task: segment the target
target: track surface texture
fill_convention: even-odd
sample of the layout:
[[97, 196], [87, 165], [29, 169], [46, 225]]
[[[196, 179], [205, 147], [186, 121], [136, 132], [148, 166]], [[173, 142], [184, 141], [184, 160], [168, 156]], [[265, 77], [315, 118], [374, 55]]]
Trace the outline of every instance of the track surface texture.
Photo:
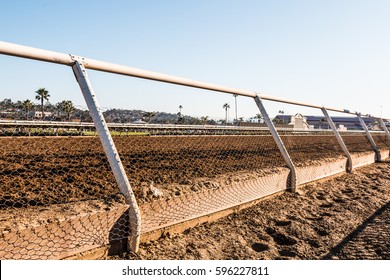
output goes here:
[[300, 188], [298, 193], [285, 193], [279, 196], [264, 200], [252, 207], [226, 217], [212, 223], [206, 223], [188, 230], [181, 234], [163, 236], [159, 240], [141, 244], [139, 254], [124, 254], [120, 256], [112, 256], [111, 259], [390, 259], [390, 228], [389, 224], [390, 212], [389, 208], [390, 198], [390, 161], [370, 165], [356, 169], [353, 174], [346, 174], [319, 182], [315, 182]]
[[[271, 136], [264, 135], [260, 136], [161, 136], [143, 137], [137, 136], [113, 137], [124, 166], [139, 204], [156, 200], [149, 190], [152, 185], [164, 192], [164, 197], [179, 196], [186, 193], [214, 187], [207, 181], [221, 175], [225, 176], [238, 172], [259, 170], [286, 166]], [[0, 209], [9, 207], [22, 208], [30, 206], [69, 203], [82, 200], [101, 199], [119, 199], [119, 191], [98, 137], [0, 137], [0, 144], [4, 149], [0, 152]], [[307, 166], [344, 156], [335, 138], [331, 135], [306, 135], [302, 136], [284, 135], [282, 137], [296, 166]], [[371, 147], [363, 136], [345, 136], [345, 140], [351, 152], [371, 151]], [[382, 138], [377, 139], [381, 146], [388, 147]]]

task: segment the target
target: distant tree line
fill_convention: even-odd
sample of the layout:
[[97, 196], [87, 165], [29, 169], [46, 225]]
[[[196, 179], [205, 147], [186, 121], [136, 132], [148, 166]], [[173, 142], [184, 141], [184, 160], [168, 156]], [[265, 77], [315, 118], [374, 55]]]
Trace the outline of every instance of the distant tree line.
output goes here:
[[[71, 100], [64, 100], [55, 104], [49, 103], [50, 96], [49, 91], [45, 88], [40, 88], [35, 91], [35, 99], [39, 102], [35, 103], [29, 99], [23, 100], [19, 100], [14, 102], [8, 98], [0, 101], [0, 118], [4, 119], [21, 120], [32, 120], [63, 121], [92, 122], [88, 109], [75, 107]], [[153, 112], [140, 110], [118, 109], [113, 108], [104, 111], [103, 114], [107, 122], [114, 123], [132, 123], [137, 122], [141, 123], [162, 124], [216, 125], [217, 124], [229, 124], [228, 117], [228, 111], [231, 106], [227, 103], [222, 106], [225, 111], [225, 118], [220, 120], [214, 120], [209, 118], [209, 116], [195, 117], [189, 116], [182, 114], [183, 105], [179, 105], [177, 114], [162, 112]], [[234, 124], [244, 123], [243, 117], [233, 120]], [[262, 115], [258, 114], [254, 117], [260, 123], [262, 119]]]
[[40, 88], [35, 91], [35, 99], [39, 101], [38, 105], [34, 103], [29, 99], [14, 102], [9, 98], [0, 101], [0, 118], [6, 119], [23, 120], [39, 120], [62, 121], [70, 121], [75, 120], [88, 122], [92, 121], [90, 116], [88, 110], [80, 109], [76, 108], [71, 100], [64, 100], [55, 104], [50, 104], [49, 99], [50, 95], [48, 90], [44, 88]]
[[[73, 121], [92, 122], [89, 111], [85, 109], [76, 108], [70, 100], [64, 100], [55, 104], [45, 101], [43, 108], [41, 103], [37, 104], [28, 99], [21, 101], [13, 101], [10, 99], [5, 99], [0, 102], [0, 118], [4, 119], [23, 120], [36, 120], [57, 121]], [[104, 110], [103, 114], [107, 122], [118, 123], [130, 123], [134, 122], [158, 124], [189, 124], [200, 125], [205, 124], [214, 125], [218, 123], [215, 120], [209, 119], [207, 115], [199, 118], [185, 115], [162, 112], [151, 112], [140, 110], [114, 109]], [[38, 116], [35, 112], [39, 112]]]
[[209, 119], [207, 115], [199, 118], [190, 116], [182, 115], [180, 112], [176, 114], [163, 112], [151, 112], [140, 110], [116, 109], [110, 109], [103, 112], [107, 122], [118, 123], [131, 123], [135, 122], [157, 124], [179, 124], [202, 125], [214, 125], [218, 123], [215, 120]]

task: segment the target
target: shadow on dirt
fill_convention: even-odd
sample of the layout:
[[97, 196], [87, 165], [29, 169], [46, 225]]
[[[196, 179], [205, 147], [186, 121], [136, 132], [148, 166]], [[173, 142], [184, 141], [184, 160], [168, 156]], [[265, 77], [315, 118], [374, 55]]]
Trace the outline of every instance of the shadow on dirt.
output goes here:
[[[338, 244], [329, 251], [322, 259], [389, 259], [390, 257], [389, 243], [387, 239], [390, 233], [384, 227], [385, 223], [382, 220], [387, 218], [380, 217], [387, 211], [390, 211], [390, 202], [381, 207], [361, 224], [351, 233], [347, 236]], [[353, 243], [356, 242], [365, 242], [364, 251], [357, 251]], [[369, 234], [364, 234], [363, 231], [369, 231]], [[385, 239], [387, 240], [380, 240]]]

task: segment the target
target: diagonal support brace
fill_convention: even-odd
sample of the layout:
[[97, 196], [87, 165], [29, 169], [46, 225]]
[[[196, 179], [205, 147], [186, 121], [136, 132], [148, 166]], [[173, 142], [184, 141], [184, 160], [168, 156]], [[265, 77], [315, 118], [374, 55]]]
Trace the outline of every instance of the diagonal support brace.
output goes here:
[[390, 133], [383, 120], [384, 119], [379, 119], [379, 123], [383, 131], [385, 131], [388, 141], [390, 142]]
[[120, 158], [101, 110], [87, 74], [86, 70], [83, 64], [83, 59], [78, 57], [71, 56], [75, 62], [72, 67], [72, 68], [82, 92], [92, 118], [110, 165], [121, 193], [124, 195], [126, 203], [130, 205], [129, 210], [130, 227], [131, 233], [128, 242], [128, 250], [135, 252], [137, 252], [139, 248], [141, 224], [141, 217], [137, 202], [120, 159]]
[[276, 129], [265, 108], [259, 95], [257, 95], [254, 99], [264, 119], [264, 120], [268, 127], [274, 140], [276, 143], [286, 163], [290, 170], [290, 184], [288, 187], [294, 192], [296, 191], [297, 185], [296, 169], [292, 160], [285, 146]]
[[360, 113], [357, 113], [357, 116], [361, 125], [363, 128], [370, 143], [372, 147], [374, 152], [375, 152], [375, 160], [376, 162], [380, 162], [381, 160], [381, 155], [379, 150], [376, 144], [369, 131], [367, 126], [362, 118]]
[[327, 120], [327, 121], [331, 128], [339, 144], [347, 158], [346, 172], [351, 174], [353, 165], [352, 164], [352, 158], [347, 148], [345, 143], [335, 125], [333, 121], [329, 115], [326, 109], [324, 107], [320, 109], [322, 110], [322, 111]]

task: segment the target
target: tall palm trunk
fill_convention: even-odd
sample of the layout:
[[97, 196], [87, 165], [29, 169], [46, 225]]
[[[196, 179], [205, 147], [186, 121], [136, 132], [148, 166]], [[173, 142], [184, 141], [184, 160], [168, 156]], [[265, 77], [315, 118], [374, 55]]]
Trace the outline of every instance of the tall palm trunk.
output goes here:
[[225, 124], [227, 124], [227, 117], [228, 109], [226, 106], [225, 113]]
[[42, 96], [41, 101], [41, 110], [42, 114], [41, 117], [43, 121], [44, 118], [44, 99]]

